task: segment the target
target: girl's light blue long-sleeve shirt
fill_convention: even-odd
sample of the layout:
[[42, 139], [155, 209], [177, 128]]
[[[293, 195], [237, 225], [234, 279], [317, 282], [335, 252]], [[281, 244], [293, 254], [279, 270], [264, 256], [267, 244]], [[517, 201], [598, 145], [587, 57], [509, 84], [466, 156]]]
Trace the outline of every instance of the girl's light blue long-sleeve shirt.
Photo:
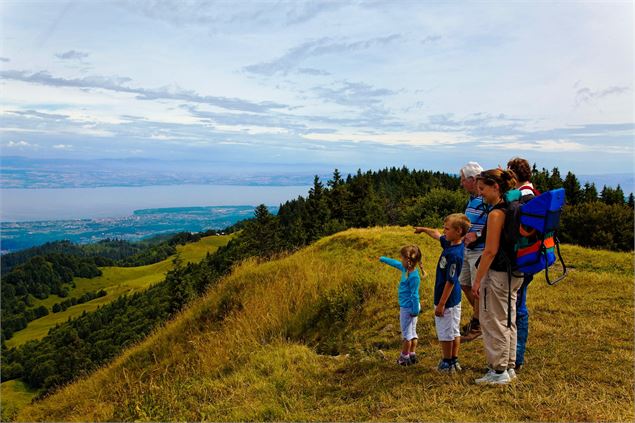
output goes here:
[[393, 267], [401, 271], [402, 273], [399, 285], [398, 293], [399, 305], [400, 307], [409, 309], [411, 314], [420, 314], [420, 300], [419, 296], [420, 276], [417, 270], [408, 273], [407, 269], [403, 266], [401, 262], [397, 260], [381, 256], [380, 261]]

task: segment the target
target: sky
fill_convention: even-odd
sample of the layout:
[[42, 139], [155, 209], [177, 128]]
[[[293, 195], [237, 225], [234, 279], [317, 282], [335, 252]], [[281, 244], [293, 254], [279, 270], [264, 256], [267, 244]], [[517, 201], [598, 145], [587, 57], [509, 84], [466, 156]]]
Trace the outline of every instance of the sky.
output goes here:
[[522, 156], [542, 167], [570, 170], [578, 174], [634, 173], [634, 15], [632, 2], [533, 1], [529, 2], [319, 1], [16, 1], [1, 0], [0, 5], [1, 26], [0, 67], [0, 157], [17, 156], [34, 159], [67, 158], [79, 160], [141, 158], [177, 161], [187, 167], [188, 161], [207, 161], [240, 166], [299, 164], [303, 168], [377, 169], [392, 166], [455, 172], [468, 160], [477, 160], [486, 168], [505, 164], [510, 157]]

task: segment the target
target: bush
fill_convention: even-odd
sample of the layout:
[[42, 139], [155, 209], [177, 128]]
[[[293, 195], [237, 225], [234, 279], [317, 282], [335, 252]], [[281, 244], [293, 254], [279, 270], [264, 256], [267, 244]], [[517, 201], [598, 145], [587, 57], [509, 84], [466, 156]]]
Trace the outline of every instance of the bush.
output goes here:
[[562, 242], [578, 244], [582, 246], [613, 250], [628, 251], [632, 250], [634, 241], [633, 228], [634, 215], [632, 209], [626, 205], [620, 204], [607, 205], [601, 202], [585, 203], [573, 206], [565, 206], [561, 219], [561, 227], [559, 233], [559, 237]]
[[418, 225], [437, 227], [442, 226], [443, 219], [450, 214], [459, 212], [464, 213], [467, 199], [467, 194], [462, 191], [453, 191], [442, 188], [435, 188], [425, 195], [414, 200], [411, 204], [407, 204], [403, 207], [399, 221], [401, 225]]

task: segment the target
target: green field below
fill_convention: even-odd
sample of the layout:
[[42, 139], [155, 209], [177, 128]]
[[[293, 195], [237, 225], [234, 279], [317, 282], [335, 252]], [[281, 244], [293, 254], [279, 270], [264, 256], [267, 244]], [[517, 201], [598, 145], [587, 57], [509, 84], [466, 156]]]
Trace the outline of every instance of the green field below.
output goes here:
[[13, 380], [2, 383], [2, 386], [0, 399], [1, 409], [1, 415], [2, 421], [7, 421], [11, 416], [15, 415], [17, 411], [30, 403], [37, 393], [36, 391], [29, 389], [27, 385], [18, 380]]
[[[79, 316], [84, 312], [91, 312], [104, 305], [113, 301], [122, 295], [130, 294], [146, 289], [152, 285], [163, 280], [167, 272], [174, 267], [173, 261], [176, 256], [172, 256], [167, 259], [150, 265], [135, 267], [103, 267], [101, 276], [89, 279], [85, 278], [74, 278], [76, 287], [71, 289], [68, 297], [62, 298], [56, 295], [52, 295], [43, 300], [35, 300], [33, 307], [45, 306], [50, 310], [48, 315], [30, 322], [26, 328], [17, 332], [5, 343], [9, 348], [19, 346], [31, 340], [41, 339], [47, 335], [49, 330], [56, 325]], [[210, 236], [193, 243], [177, 246], [177, 254], [184, 264], [190, 262], [196, 263], [203, 259], [207, 253], [213, 253], [221, 246], [226, 245], [231, 236]], [[88, 292], [98, 291], [103, 288], [108, 295], [84, 303], [73, 306], [62, 312], [54, 313], [51, 310], [54, 304], [60, 303], [66, 299], [74, 297], [79, 297]]]

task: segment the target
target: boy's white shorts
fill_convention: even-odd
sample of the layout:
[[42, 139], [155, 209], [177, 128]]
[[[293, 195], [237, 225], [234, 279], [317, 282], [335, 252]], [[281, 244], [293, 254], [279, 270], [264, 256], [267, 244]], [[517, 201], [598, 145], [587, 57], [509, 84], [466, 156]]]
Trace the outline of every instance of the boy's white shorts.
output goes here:
[[435, 314], [435, 325], [439, 342], [440, 341], [454, 341], [455, 337], [460, 337], [461, 304], [460, 303], [444, 310], [444, 317], [438, 317]]

